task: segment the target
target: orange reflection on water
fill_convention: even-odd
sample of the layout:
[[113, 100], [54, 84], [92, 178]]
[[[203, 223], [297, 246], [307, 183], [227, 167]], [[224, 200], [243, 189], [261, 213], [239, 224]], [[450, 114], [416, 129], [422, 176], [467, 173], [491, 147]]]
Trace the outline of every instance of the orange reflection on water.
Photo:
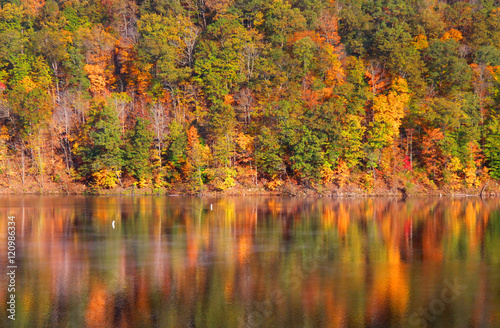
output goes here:
[[[348, 199], [220, 198], [216, 199], [152, 197], [5, 197], [1, 201], [0, 216], [15, 215], [19, 245], [18, 304], [19, 324], [26, 326], [45, 326], [49, 319], [53, 326], [121, 327], [156, 326], [213, 326], [236, 327], [255, 326], [291, 327], [308, 325], [318, 327], [408, 326], [408, 317], [441, 295], [446, 281], [457, 279], [467, 287], [432, 323], [451, 328], [460, 320], [466, 320], [473, 327], [500, 325], [500, 279], [498, 275], [500, 256], [500, 204], [497, 200], [462, 199]], [[7, 293], [0, 288], [0, 297], [6, 301]], [[6, 243], [3, 239], [0, 249], [6, 255]], [[1, 225], [0, 234], [6, 236], [6, 225]], [[3, 301], [0, 310], [6, 311]]]

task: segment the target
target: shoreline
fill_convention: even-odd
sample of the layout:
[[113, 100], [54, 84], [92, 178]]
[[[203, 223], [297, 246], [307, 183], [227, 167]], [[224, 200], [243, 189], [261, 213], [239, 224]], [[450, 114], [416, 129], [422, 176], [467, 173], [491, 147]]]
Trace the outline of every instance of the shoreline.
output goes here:
[[327, 198], [363, 198], [390, 197], [405, 198], [410, 197], [414, 198], [429, 197], [495, 197], [500, 196], [500, 187], [497, 181], [490, 181], [493, 182], [479, 188], [456, 190], [451, 190], [446, 188], [434, 189], [426, 188], [420, 185], [414, 186], [413, 190], [397, 187], [389, 188], [385, 186], [377, 189], [368, 191], [361, 188], [357, 185], [350, 185], [343, 188], [332, 185], [320, 185], [312, 187], [301, 185], [286, 183], [279, 189], [269, 190], [262, 186], [246, 186], [238, 185], [225, 191], [207, 190], [200, 192], [194, 192], [187, 189], [185, 185], [178, 184], [168, 188], [144, 188], [140, 189], [134, 186], [120, 187], [109, 189], [92, 190], [83, 184], [73, 183], [67, 185], [51, 184], [42, 190], [32, 185], [27, 188], [13, 187], [0, 187], [0, 195], [74, 195], [103, 196], [172, 196], [225, 197], [245, 196], [264, 197], [304, 197]]

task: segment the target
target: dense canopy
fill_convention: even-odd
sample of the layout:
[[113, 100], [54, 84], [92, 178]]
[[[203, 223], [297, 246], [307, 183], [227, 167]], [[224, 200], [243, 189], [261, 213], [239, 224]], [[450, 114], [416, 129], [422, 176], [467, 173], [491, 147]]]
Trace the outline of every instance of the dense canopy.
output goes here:
[[311, 187], [342, 188], [355, 185], [369, 191], [418, 185], [430, 189], [462, 190], [478, 188], [491, 178], [500, 180], [500, 2], [492, 0], [461, 1], [449, 0], [136, 0], [0, 1], [0, 185], [45, 188], [50, 184], [64, 187], [80, 183], [95, 189], [133, 186], [158, 189], [181, 184], [193, 192], [260, 185], [272, 190], [288, 183]]

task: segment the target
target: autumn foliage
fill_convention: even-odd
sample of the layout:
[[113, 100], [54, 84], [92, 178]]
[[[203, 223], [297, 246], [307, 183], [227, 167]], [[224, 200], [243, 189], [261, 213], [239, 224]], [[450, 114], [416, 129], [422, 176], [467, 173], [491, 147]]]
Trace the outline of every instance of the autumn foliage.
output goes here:
[[260, 187], [277, 190], [291, 186], [345, 190], [354, 187], [376, 192], [416, 185], [455, 192], [480, 188], [491, 178], [500, 179], [500, 9], [495, 2], [450, 1], [432, 5], [402, 1], [334, 0], [182, 1], [0, 1], [0, 186], [17, 190], [66, 189], [78, 184], [96, 190], [103, 188], [149, 188], [158, 190], [183, 184], [190, 192]]

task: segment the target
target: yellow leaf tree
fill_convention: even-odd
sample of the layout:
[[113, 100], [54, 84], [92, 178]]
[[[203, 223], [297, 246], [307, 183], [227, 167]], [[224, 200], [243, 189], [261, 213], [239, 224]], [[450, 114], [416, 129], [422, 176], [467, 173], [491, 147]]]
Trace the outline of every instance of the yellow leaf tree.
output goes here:
[[186, 163], [183, 168], [185, 175], [189, 177], [191, 181], [191, 187], [196, 190], [198, 190], [202, 187], [203, 183], [202, 178], [202, 171], [203, 167], [207, 165], [210, 157], [210, 151], [208, 145], [203, 145], [200, 141], [200, 137], [197, 130], [195, 126], [191, 126], [187, 133], [188, 142], [187, 145], [187, 159]]
[[391, 145], [399, 133], [399, 129], [401, 125], [401, 121], [404, 116], [404, 110], [410, 99], [408, 86], [406, 80], [402, 78], [398, 78], [393, 81], [391, 88], [388, 93], [379, 95], [374, 98], [373, 105], [373, 120], [370, 125], [371, 129], [369, 132], [371, 142], [371, 146], [375, 149], [379, 149]]

